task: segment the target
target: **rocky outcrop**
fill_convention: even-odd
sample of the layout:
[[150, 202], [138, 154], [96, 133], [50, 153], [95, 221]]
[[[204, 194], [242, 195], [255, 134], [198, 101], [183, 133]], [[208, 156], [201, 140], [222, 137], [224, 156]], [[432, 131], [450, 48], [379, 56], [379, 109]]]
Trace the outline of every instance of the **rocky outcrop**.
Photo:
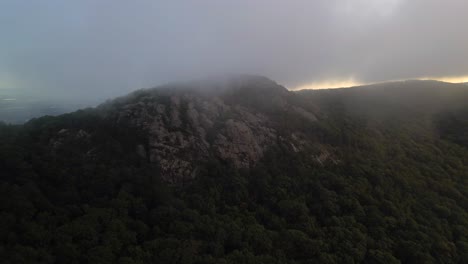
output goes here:
[[245, 122], [228, 119], [224, 125], [221, 132], [217, 136], [215, 141], [213, 144], [213, 148], [217, 156], [222, 159], [232, 161], [236, 167], [248, 167], [260, 159], [264, 151], [260, 145], [264, 140], [256, 137], [249, 126]]
[[183, 87], [164, 87], [138, 92], [120, 101], [117, 111], [111, 111], [108, 117], [118, 122], [129, 124], [136, 127], [147, 135], [147, 145], [135, 146], [139, 156], [159, 165], [164, 179], [172, 183], [189, 180], [196, 176], [200, 164], [208, 159], [213, 158], [229, 163], [238, 168], [248, 168], [255, 165], [269, 148], [278, 144], [283, 144], [294, 151], [302, 151], [307, 144], [304, 138], [298, 139], [293, 136], [285, 140], [284, 135], [280, 136], [277, 130], [279, 120], [277, 116], [287, 112], [304, 119], [307, 122], [315, 122], [317, 119], [315, 115], [300, 107], [292, 105], [289, 101], [291, 95], [286, 89], [267, 79], [263, 78], [258, 79], [252, 78], [247, 81], [236, 81], [231, 84], [224, 82], [206, 84], [215, 87], [202, 87], [201, 83], [197, 89]]

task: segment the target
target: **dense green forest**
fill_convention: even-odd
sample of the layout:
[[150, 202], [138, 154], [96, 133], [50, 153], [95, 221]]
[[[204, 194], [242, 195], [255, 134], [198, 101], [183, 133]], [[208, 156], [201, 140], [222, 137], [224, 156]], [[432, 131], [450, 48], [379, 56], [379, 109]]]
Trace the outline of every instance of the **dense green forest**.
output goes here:
[[[122, 125], [106, 117], [103, 108], [87, 109], [55, 117], [41, 117], [21, 126], [0, 124], [0, 260], [4, 263], [288, 263], [468, 263], [468, 100], [468, 90], [439, 83], [409, 83], [335, 90], [296, 92], [296, 103], [307, 109], [314, 109], [319, 117], [316, 123], [305, 123], [288, 116], [289, 123], [275, 129], [289, 129], [293, 126], [319, 144], [325, 144], [335, 151], [337, 162], [321, 164], [311, 163], [307, 151], [295, 152], [280, 145], [271, 145], [267, 153], [251, 169], [239, 169], [231, 164], [212, 158], [203, 163], [196, 178], [184, 184], [169, 184], [162, 180], [159, 165], [140, 158], [134, 146], [146, 141], [146, 134], [135, 127]], [[68, 131], [81, 131], [71, 138], [56, 139]]]

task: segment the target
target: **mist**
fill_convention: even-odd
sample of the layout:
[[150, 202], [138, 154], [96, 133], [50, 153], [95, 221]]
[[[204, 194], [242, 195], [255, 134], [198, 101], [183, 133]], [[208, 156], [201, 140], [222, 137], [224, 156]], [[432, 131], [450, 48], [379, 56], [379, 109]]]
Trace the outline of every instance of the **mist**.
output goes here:
[[307, 86], [316, 87], [334, 83], [344, 86], [348, 83], [372, 83], [393, 80], [428, 78], [459, 78], [468, 75], [468, 37], [466, 33], [468, 0], [387, 0], [383, 1], [361, 0], [274, 1], [270, 0], [208, 1], [144, 1], [102, 0], [65, 1], [55, 0], [31, 1], [4, 0], [0, 4], [0, 90], [62, 100], [99, 100], [124, 94], [136, 89], [151, 87], [173, 81], [196, 79], [218, 74], [241, 73], [264, 75], [291, 89]]

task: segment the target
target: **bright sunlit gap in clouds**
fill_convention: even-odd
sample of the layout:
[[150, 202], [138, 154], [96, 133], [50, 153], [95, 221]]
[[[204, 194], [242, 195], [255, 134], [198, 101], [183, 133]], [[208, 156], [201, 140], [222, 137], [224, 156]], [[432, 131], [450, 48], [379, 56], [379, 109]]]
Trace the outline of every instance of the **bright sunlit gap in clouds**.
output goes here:
[[[291, 90], [318, 89], [328, 89], [343, 88], [347, 88], [356, 86], [373, 84], [375, 83], [371, 83], [361, 82], [353, 78], [341, 80], [336, 80], [317, 82], [313, 82], [308, 84], [302, 85], [295, 87], [291, 87]], [[416, 80], [433, 80], [452, 83], [468, 83], [468, 75], [464, 76], [453, 77], [429, 77], [413, 78]], [[390, 80], [386, 82], [397, 81], [404, 81], [404, 79], [400, 80]]]
[[335, 80], [318, 82], [314, 82], [296, 87], [293, 87], [292, 90], [314, 89], [321, 89], [340, 88], [358, 86], [364, 84], [357, 81], [353, 78], [348, 78], [350, 79], [340, 80]]

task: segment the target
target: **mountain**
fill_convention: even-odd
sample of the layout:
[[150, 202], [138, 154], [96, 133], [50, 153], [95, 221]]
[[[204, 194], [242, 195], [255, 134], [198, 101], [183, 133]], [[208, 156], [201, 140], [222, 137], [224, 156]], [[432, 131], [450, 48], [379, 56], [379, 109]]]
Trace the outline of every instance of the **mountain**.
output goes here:
[[243, 76], [218, 82], [205, 82], [194, 85], [173, 87], [161, 87], [157, 89], [139, 91], [98, 108], [112, 123], [131, 127], [143, 132], [147, 139], [138, 146], [140, 156], [159, 166], [164, 180], [173, 183], [192, 179], [196, 176], [199, 164], [210, 159], [219, 159], [224, 162], [230, 163], [237, 168], [250, 168], [260, 160], [271, 145], [281, 146], [289, 149], [306, 147], [308, 141], [292, 127], [283, 127], [286, 122], [291, 123], [291, 119], [299, 119], [298, 122], [314, 123], [317, 119], [313, 112], [304, 109], [298, 104], [294, 104], [295, 96], [279, 85], [263, 77], [251, 76]]
[[0, 125], [0, 223], [0, 258], [7, 263], [348, 263], [464, 263], [468, 258], [468, 89], [465, 85], [428, 81], [405, 81], [343, 89], [291, 91], [264, 77], [246, 75], [183, 83], [178, 83], [137, 91], [126, 96], [108, 101], [96, 107], [54, 117], [48, 116], [31, 120], [23, 125]]

